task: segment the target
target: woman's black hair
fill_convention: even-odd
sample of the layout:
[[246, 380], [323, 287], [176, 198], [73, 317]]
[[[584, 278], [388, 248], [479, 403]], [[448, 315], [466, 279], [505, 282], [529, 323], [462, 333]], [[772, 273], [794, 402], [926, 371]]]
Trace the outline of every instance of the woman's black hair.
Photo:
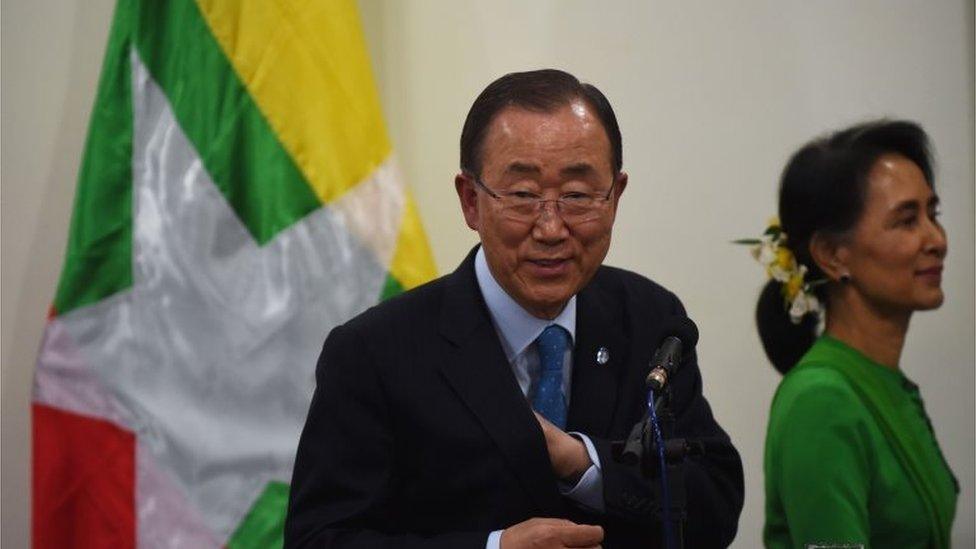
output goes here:
[[[782, 228], [788, 239], [787, 244], [799, 264], [807, 266], [806, 281], [827, 278], [811, 257], [809, 246], [813, 235], [840, 236], [853, 229], [863, 213], [869, 173], [880, 156], [893, 153], [906, 157], [920, 168], [928, 184], [934, 185], [928, 138], [921, 126], [909, 121], [895, 121], [882, 119], [859, 124], [811, 141], [792, 155], [782, 174], [779, 193], [779, 216]], [[805, 354], [817, 337], [817, 319], [815, 314], [807, 314], [798, 325], [791, 323], [784, 301], [781, 283], [771, 279], [761, 291], [756, 310], [756, 322], [765, 352], [777, 370], [785, 374]], [[814, 288], [817, 298], [825, 305], [832, 282]]]

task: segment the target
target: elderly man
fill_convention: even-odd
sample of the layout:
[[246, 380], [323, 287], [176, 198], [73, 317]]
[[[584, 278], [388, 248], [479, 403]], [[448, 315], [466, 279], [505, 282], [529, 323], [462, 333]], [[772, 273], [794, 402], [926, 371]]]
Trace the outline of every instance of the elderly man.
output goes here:
[[[645, 479], [637, 468], [619, 462], [610, 442], [624, 439], [645, 411], [644, 377], [666, 321], [686, 313], [676, 296], [640, 275], [601, 265], [609, 247], [617, 205], [629, 181], [622, 169], [621, 137], [614, 113], [601, 91], [560, 70], [508, 74], [489, 85], [473, 103], [461, 135], [461, 171], [454, 180], [464, 219], [482, 241], [453, 273], [377, 306], [328, 334], [317, 368], [317, 386], [298, 450], [285, 535], [289, 547], [502, 547], [654, 547], [662, 544], [657, 480]], [[743, 496], [742, 465], [726, 434], [715, 421], [701, 391], [701, 376], [692, 352], [670, 380], [674, 414], [673, 437], [710, 441], [706, 452], [672, 468], [686, 504], [684, 538], [688, 548], [727, 546], [734, 537]]]

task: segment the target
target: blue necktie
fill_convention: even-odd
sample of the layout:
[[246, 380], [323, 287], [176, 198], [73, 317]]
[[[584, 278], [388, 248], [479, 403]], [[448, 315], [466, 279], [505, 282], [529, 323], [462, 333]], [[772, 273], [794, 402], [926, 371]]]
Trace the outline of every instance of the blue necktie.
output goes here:
[[569, 334], [565, 329], [557, 325], [549, 325], [544, 330], [536, 340], [541, 366], [541, 373], [532, 402], [533, 408], [549, 421], [561, 429], [566, 429], [566, 402], [562, 390], [564, 355], [569, 342]]

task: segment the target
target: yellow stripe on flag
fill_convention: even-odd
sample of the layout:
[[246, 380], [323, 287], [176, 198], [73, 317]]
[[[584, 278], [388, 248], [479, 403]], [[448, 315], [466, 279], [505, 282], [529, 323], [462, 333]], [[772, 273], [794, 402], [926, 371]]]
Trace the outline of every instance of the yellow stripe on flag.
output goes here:
[[432, 279], [436, 274], [436, 269], [430, 249], [427, 242], [413, 198], [407, 193], [398, 238], [390, 270], [391, 274], [402, 286], [405, 290], [415, 287]]
[[331, 0], [322, 2], [298, 0], [197, 0], [205, 20], [252, 97], [321, 201], [327, 204], [369, 176], [391, 152], [356, 6], [354, 0]]

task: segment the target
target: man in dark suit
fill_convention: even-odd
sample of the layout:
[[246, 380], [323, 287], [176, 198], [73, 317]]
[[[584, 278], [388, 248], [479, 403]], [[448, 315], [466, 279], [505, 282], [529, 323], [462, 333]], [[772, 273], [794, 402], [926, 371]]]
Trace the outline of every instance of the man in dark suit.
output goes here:
[[[484, 89], [470, 110], [461, 136], [461, 172], [454, 181], [466, 223], [479, 233], [481, 241], [455, 272], [375, 307], [329, 333], [316, 369], [317, 385], [296, 459], [285, 537], [288, 547], [503, 547], [655, 547], [661, 545], [660, 498], [656, 479], [645, 479], [635, 467], [620, 463], [611, 442], [624, 439], [646, 410], [644, 382], [651, 356], [670, 318], [686, 315], [680, 301], [666, 289], [636, 274], [600, 265], [608, 250], [618, 200], [629, 182], [622, 169], [621, 136], [612, 108], [600, 91], [559, 70], [507, 74]], [[707, 441], [706, 451], [669, 470], [686, 503], [684, 535], [686, 547], [722, 547], [733, 540], [743, 499], [742, 464], [726, 433], [716, 423], [701, 391], [701, 378], [694, 354], [689, 352], [670, 382], [674, 420], [669, 436]]]

